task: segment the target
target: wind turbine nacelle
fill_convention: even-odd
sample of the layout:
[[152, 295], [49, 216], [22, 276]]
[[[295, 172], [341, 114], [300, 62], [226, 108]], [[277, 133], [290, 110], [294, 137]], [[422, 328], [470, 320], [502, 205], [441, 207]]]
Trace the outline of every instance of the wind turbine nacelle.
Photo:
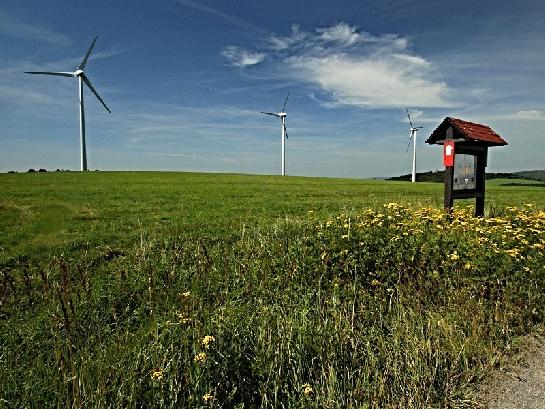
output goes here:
[[281, 118], [283, 118], [287, 116], [287, 113], [283, 112], [279, 112], [281, 113], [278, 113], [278, 116]]
[[77, 77], [81, 76], [84, 73], [83, 70], [79, 69], [75, 71], [74, 74]]

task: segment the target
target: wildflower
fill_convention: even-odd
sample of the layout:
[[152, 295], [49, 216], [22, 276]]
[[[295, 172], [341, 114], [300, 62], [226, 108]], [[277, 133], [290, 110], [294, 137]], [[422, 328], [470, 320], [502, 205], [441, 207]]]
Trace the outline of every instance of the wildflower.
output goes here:
[[202, 340], [201, 342], [204, 348], [207, 349], [211, 343], [215, 341], [215, 337], [208, 335], [206, 335]]
[[157, 381], [162, 379], [163, 377], [164, 371], [161, 369], [155, 369], [154, 371], [153, 369], [151, 376], [152, 380], [156, 380]]
[[381, 284], [380, 281], [376, 280], [378, 279], [374, 279], [371, 281], [371, 285], [375, 286], [379, 286]]
[[507, 250], [505, 252], [512, 257], [515, 258], [520, 255], [520, 251], [518, 249], [514, 248], [513, 249]]
[[185, 324], [191, 322], [191, 318], [190, 318], [183, 312], [179, 312], [181, 311], [177, 312], [176, 313], [176, 314], [180, 323]]
[[202, 397], [204, 403], [207, 404], [211, 402], [214, 398], [214, 396], [212, 394], [208, 393]]
[[326, 253], [325, 251], [321, 253], [321, 260], [324, 260], [326, 258], [327, 254], [327, 251]]
[[306, 383], [302, 386], [302, 391], [305, 396], [309, 396], [314, 393], [314, 391], [310, 384]]
[[458, 256], [457, 251], [453, 251], [455, 252], [453, 253], [449, 256], [450, 259], [454, 261], [459, 259], [459, 254]]
[[196, 355], [195, 356], [193, 360], [196, 363], [204, 362], [206, 360], [207, 356], [205, 352], [201, 352]]
[[469, 270], [470, 270], [472, 266], [471, 265], [468, 261], [464, 266], [464, 269]]
[[348, 239], [349, 237], [349, 235], [342, 235], [341, 238], [344, 239]]

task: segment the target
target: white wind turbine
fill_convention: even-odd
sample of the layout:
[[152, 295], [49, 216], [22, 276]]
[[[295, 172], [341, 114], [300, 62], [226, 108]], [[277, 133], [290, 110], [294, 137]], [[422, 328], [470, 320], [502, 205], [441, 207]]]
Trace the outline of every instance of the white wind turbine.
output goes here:
[[285, 109], [291, 90], [288, 93], [283, 106], [280, 112], [278, 113], [265, 112], [261, 111], [261, 113], [277, 117], [281, 119], [281, 141], [282, 151], [281, 158], [282, 156], [281, 163], [281, 173], [283, 177], [285, 174], [285, 141], [288, 137], [287, 129], [285, 125], [285, 119], [287, 115]]
[[98, 37], [95, 37], [78, 68], [73, 72], [25, 72], [29, 74], [39, 74], [78, 78], [79, 82], [79, 96], [80, 118], [80, 135], [81, 157], [81, 171], [87, 171], [87, 158], [86, 153], [85, 130], [84, 103], [83, 94], [83, 83], [85, 83], [91, 91], [98, 99], [109, 113], [112, 113], [90, 82], [89, 78], [85, 75], [84, 70], [88, 59]]
[[406, 110], [410, 125], [410, 137], [409, 142], [407, 146], [407, 152], [408, 150], [412, 140], [413, 146], [413, 153], [412, 172], [412, 176], [411, 180], [412, 182], [416, 182], [416, 133], [418, 130], [424, 128], [421, 126], [417, 127], [413, 126], [413, 124], [410, 117], [408, 109], [406, 107]]

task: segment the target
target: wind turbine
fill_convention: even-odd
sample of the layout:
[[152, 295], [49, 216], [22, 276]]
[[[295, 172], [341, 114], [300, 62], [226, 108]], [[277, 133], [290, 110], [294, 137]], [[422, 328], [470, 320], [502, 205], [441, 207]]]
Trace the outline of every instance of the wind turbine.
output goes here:
[[81, 171], [87, 171], [87, 157], [86, 153], [85, 130], [84, 102], [83, 93], [83, 83], [85, 83], [90, 90], [98, 99], [109, 113], [111, 112], [97, 92], [84, 72], [86, 64], [98, 37], [95, 37], [85, 55], [81, 63], [74, 72], [47, 72], [43, 71], [37, 72], [24, 72], [28, 74], [38, 74], [78, 78], [79, 84], [79, 96], [80, 118], [80, 136], [81, 158]]
[[418, 130], [424, 128], [421, 126], [417, 127], [413, 126], [413, 124], [410, 117], [408, 109], [406, 107], [406, 110], [410, 125], [411, 126], [410, 131], [410, 137], [409, 142], [407, 146], [407, 152], [408, 150], [412, 140], [413, 146], [413, 153], [412, 172], [412, 176], [411, 180], [413, 183], [416, 182], [416, 133]]
[[281, 158], [282, 156], [281, 163], [281, 173], [283, 177], [285, 174], [285, 141], [288, 137], [287, 129], [285, 125], [285, 119], [287, 115], [285, 109], [291, 90], [290, 90], [287, 95], [283, 106], [280, 112], [278, 113], [265, 112], [261, 111], [261, 113], [277, 117], [281, 119], [281, 141], [282, 151]]

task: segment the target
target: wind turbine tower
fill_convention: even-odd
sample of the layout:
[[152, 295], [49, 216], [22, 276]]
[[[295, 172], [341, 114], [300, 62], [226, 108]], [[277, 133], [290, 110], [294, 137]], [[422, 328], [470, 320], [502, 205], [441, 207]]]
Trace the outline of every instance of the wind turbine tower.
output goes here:
[[413, 183], [416, 182], [416, 133], [418, 130], [424, 128], [421, 126], [417, 127], [413, 126], [409, 112], [407, 108], [406, 109], [406, 110], [410, 125], [410, 137], [409, 142], [407, 146], [407, 152], [408, 150], [412, 140], [413, 146], [413, 152], [412, 171], [412, 175], [411, 180]]
[[285, 142], [288, 138], [287, 127], [286, 129], [285, 120], [287, 114], [285, 111], [286, 105], [291, 91], [289, 91], [287, 95], [283, 106], [280, 112], [278, 113], [265, 112], [261, 111], [261, 113], [277, 117], [281, 119], [281, 172], [282, 176], [285, 176]]
[[98, 37], [95, 37], [91, 44], [78, 68], [73, 72], [47, 72], [43, 71], [35, 72], [24, 72], [28, 74], [38, 74], [58, 76], [69, 77], [74, 77], [78, 79], [79, 87], [79, 97], [80, 119], [80, 137], [81, 159], [81, 171], [88, 171], [86, 149], [85, 128], [84, 102], [83, 87], [84, 82], [91, 91], [102, 104], [107, 111], [111, 114], [110, 110], [94, 88], [91, 82], [84, 72], [85, 67]]

